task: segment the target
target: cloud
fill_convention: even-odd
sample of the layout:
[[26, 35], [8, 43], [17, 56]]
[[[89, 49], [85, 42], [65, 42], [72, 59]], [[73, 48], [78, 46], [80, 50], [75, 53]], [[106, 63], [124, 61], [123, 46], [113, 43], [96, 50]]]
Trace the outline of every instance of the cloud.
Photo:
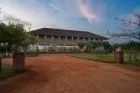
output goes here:
[[59, 28], [59, 26], [55, 24], [51, 24], [50, 27], [53, 28]]
[[3, 16], [1, 20], [3, 21], [10, 22], [18, 23], [22, 24], [26, 26], [31, 26], [31, 23], [28, 22], [24, 20], [22, 20], [9, 14], [2, 12], [2, 16]]
[[[100, 7], [96, 4], [91, 3], [92, 0], [42, 0], [44, 1], [40, 0], [12, 0], [14, 1], [8, 0], [0, 0], [0, 6], [1, 6], [3, 11], [6, 13], [3, 19], [6, 20], [15, 22], [22, 23], [26, 25], [31, 25], [32, 23], [32, 29], [36, 29], [44, 27], [50, 27], [63, 28], [67, 29], [68, 28], [73, 28], [71, 29], [79, 28], [80, 30], [80, 25], [77, 27], [78, 26], [72, 24], [75, 24], [77, 22], [82, 22], [80, 23], [81, 25], [84, 17], [87, 21], [87, 23], [84, 19], [85, 24], [89, 25], [89, 23], [95, 23], [100, 22], [101, 16], [101, 14], [97, 11], [99, 11], [103, 12]], [[85, 28], [88, 28], [90, 26], [85, 26]], [[56, 25], [51, 25], [54, 24]], [[76, 21], [73, 21], [74, 20]], [[79, 21], [80, 20], [82, 21]]]
[[[91, 0], [77, 0], [77, 5], [80, 12], [83, 16], [84, 17], [91, 23], [94, 21], [100, 21], [100, 17], [97, 12], [96, 9], [97, 7], [95, 8], [94, 9], [92, 4], [91, 6]], [[97, 10], [98, 10], [99, 9], [97, 9]]]
[[49, 6], [57, 11], [62, 11], [62, 9], [56, 5], [52, 3], [49, 3]]

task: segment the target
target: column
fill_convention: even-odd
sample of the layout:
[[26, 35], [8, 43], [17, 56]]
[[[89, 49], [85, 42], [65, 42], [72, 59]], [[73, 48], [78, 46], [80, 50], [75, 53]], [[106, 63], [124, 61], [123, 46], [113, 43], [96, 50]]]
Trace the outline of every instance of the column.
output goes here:
[[91, 39], [92, 38], [88, 38], [89, 42]]
[[72, 41], [74, 39], [72, 36]]
[[39, 35], [37, 35], [37, 40], [39, 43]]
[[47, 39], [46, 35], [45, 34], [44, 38]]
[[59, 38], [60, 39], [61, 39], [60, 35]]
[[80, 37], [77, 38], [79, 42], [80, 38]]
[[83, 41], [85, 41], [85, 38], [83, 36]]
[[116, 50], [114, 54], [114, 58], [116, 59], [114, 59], [117, 63], [122, 64], [124, 63], [124, 51], [120, 48], [116, 49]]
[[46, 45], [47, 40], [46, 42], [47, 38], [45, 34], [44, 39], [45, 40], [43, 40]]

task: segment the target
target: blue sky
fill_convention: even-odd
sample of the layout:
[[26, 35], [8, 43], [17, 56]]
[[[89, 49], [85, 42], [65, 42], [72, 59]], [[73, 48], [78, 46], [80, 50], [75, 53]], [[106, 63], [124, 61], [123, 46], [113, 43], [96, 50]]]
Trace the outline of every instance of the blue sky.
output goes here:
[[65, 29], [88, 31], [102, 35], [106, 36], [106, 31], [108, 30], [113, 31], [111, 32], [117, 31], [118, 26], [118, 22], [116, 22], [115, 17], [118, 17], [127, 16], [131, 14], [135, 11], [140, 8], [140, 0], [0, 0], [0, 5], [2, 13], [1, 12], [0, 19], [4, 22], [8, 22], [8, 21], [21, 23], [25, 25], [27, 27], [31, 27], [31, 29], [36, 29], [44, 27], [56, 28]]

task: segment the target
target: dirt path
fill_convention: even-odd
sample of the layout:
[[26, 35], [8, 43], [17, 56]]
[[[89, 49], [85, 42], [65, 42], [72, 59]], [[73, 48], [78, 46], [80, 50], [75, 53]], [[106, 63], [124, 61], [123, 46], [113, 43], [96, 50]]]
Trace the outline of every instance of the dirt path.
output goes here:
[[122, 66], [114, 64], [108, 64], [97, 62], [89, 61], [87, 60], [74, 58], [63, 55], [41, 55], [41, 56], [34, 58], [27, 58], [26, 63], [26, 67], [28, 71], [23, 74], [10, 78], [7, 79], [3, 81], [0, 81], [0, 93], [140, 93], [140, 68], [133, 67], [129, 66]]

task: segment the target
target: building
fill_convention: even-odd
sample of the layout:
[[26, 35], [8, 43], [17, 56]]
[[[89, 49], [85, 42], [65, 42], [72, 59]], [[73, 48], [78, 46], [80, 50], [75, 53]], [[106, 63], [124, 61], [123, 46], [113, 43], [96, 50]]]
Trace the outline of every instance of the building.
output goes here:
[[62, 29], [46, 28], [42, 28], [40, 29], [39, 29], [31, 31], [32, 34], [36, 36], [37, 36], [38, 40], [38, 44], [41, 48], [41, 46], [45, 48], [48, 46], [58, 46], [56, 47], [61, 46], [77, 46], [77, 43], [83, 41], [100, 41], [107, 40], [107, 38], [93, 33], [85, 31], [81, 31], [67, 30]]
[[101, 41], [106, 40], [108, 39], [104, 37], [90, 32], [82, 31], [66, 30], [60, 29], [44, 28], [40, 28], [42, 29], [38, 29], [31, 32], [34, 35], [38, 37], [38, 42], [39, 40], [38, 44], [41, 45], [51, 45], [51, 44], [56, 46], [65, 45], [73, 45], [73, 46], [77, 45], [78, 42], [83, 41], [87, 41], [91, 40], [96, 41]]

